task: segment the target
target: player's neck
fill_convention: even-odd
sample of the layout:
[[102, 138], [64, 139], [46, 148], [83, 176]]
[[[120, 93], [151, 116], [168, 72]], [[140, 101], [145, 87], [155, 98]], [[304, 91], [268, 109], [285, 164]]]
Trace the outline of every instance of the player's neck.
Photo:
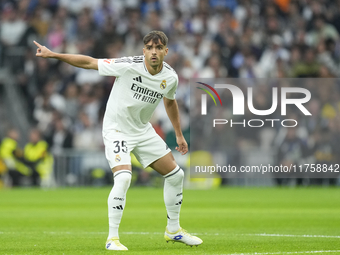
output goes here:
[[145, 61], [145, 65], [148, 71], [151, 75], [155, 75], [159, 73], [162, 70], [163, 64], [162, 62], [160, 65], [153, 67], [149, 65], [147, 61], [143, 60]]

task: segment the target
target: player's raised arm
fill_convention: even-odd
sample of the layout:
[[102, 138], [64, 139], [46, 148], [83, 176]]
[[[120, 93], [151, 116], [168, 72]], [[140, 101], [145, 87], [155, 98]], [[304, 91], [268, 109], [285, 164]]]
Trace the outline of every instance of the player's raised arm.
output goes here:
[[37, 50], [36, 56], [46, 58], [54, 58], [62, 61], [72, 65], [78, 67], [86, 69], [93, 69], [98, 70], [98, 60], [94, 58], [88, 56], [77, 54], [63, 54], [54, 52], [50, 50], [46, 47], [39, 44], [38, 42], [34, 41], [35, 45], [38, 47]]

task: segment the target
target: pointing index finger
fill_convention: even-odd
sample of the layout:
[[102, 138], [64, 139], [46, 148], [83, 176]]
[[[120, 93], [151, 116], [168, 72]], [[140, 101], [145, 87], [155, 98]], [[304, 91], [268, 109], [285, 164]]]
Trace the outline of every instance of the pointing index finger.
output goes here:
[[39, 42], [33, 41], [36, 45], [37, 46], [40, 48], [41, 47], [43, 46], [38, 43]]

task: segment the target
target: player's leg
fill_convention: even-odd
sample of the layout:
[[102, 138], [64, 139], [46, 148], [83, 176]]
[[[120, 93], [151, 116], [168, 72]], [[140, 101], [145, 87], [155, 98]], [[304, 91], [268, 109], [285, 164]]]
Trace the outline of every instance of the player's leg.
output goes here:
[[178, 166], [171, 152], [152, 163], [150, 166], [164, 177], [164, 189], [163, 191], [164, 201], [167, 211], [167, 229], [171, 232], [177, 232], [180, 227], [179, 220], [179, 216], [182, 202], [182, 198], [184, 173], [182, 169]]
[[184, 230], [180, 226], [179, 220], [180, 216], [180, 212], [183, 196], [183, 188], [184, 172], [177, 164], [171, 152], [152, 163], [150, 166], [158, 172], [163, 175], [165, 179], [164, 184], [164, 200], [167, 212], [167, 225], [164, 238], [165, 237], [166, 241], [180, 242], [184, 243], [188, 245], [198, 245], [203, 242], [200, 238], [191, 235]]
[[127, 248], [121, 244], [120, 245], [119, 238], [119, 232], [118, 234], [119, 227], [122, 217], [126, 202], [126, 194], [131, 182], [131, 178], [132, 174], [131, 169], [131, 165], [120, 165], [113, 168], [112, 167], [112, 171], [114, 176], [114, 184], [108, 198], [108, 207], [109, 229], [109, 233], [108, 238], [106, 244], [106, 249], [111, 250], [127, 250]]
[[106, 157], [113, 173], [114, 184], [108, 198], [108, 207], [109, 229], [109, 233], [106, 245], [106, 249], [111, 250], [127, 250], [127, 248], [121, 244], [120, 245], [118, 230], [122, 217], [126, 202], [126, 194], [131, 182], [132, 173], [130, 151], [134, 146], [134, 142], [130, 138], [119, 132], [114, 132], [110, 137], [104, 136], [105, 151]]
[[179, 221], [179, 214], [181, 206], [184, 174], [183, 170], [179, 168], [169, 148], [156, 132], [151, 127], [143, 136], [141, 141], [135, 148], [133, 152], [136, 157], [144, 167], [149, 166], [151, 167], [165, 177], [164, 188], [164, 200], [168, 215], [168, 229], [172, 232], [176, 232], [180, 228]]
[[133, 152], [136, 157], [143, 166], [144, 167], [150, 166], [164, 177], [164, 200], [167, 212], [168, 219], [166, 231], [164, 236], [166, 240], [182, 242], [189, 245], [197, 245], [202, 243], [202, 240], [189, 234], [180, 227], [179, 220], [180, 212], [182, 201], [183, 182], [184, 178], [184, 172], [177, 164], [170, 150], [162, 138], [155, 132], [153, 128], [150, 128], [141, 138], [140, 143], [135, 148]]

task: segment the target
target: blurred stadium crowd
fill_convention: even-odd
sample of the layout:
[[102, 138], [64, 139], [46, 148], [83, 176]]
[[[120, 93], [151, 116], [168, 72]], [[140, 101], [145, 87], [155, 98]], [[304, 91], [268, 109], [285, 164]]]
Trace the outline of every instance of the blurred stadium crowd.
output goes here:
[[[43, 139], [47, 142], [50, 152], [56, 155], [66, 148], [93, 150], [102, 150], [101, 126], [105, 105], [115, 77], [100, 77], [96, 71], [78, 69], [61, 62], [35, 57], [36, 47], [31, 41], [35, 40], [56, 52], [85, 54], [97, 58], [115, 58], [124, 56], [141, 55], [143, 46], [142, 37], [151, 30], [162, 30], [169, 36], [169, 53], [165, 60], [169, 64], [178, 72], [179, 84], [177, 95], [182, 121], [182, 128], [189, 141], [189, 78], [211, 78], [218, 77], [241, 78], [307, 78], [335, 78], [340, 76], [340, 46], [339, 42], [340, 22], [340, 0], [200, 0], [71, 0], [14, 0], [1, 2], [0, 40], [1, 44], [1, 67], [9, 68], [16, 78], [15, 82], [25, 96], [31, 125], [39, 130]], [[307, 144], [310, 139], [325, 131], [328, 135], [327, 139], [334, 142], [321, 153], [331, 153], [329, 160], [334, 163], [339, 157], [340, 126], [337, 112], [340, 110], [339, 85], [322, 88], [314, 87], [314, 96], [311, 107], [315, 110], [317, 121], [312, 120], [305, 125], [308, 135], [297, 139], [297, 143]], [[164, 108], [159, 106], [151, 122], [157, 131], [173, 149], [175, 140], [171, 124], [168, 120]], [[281, 154], [293, 154], [296, 159], [294, 142], [282, 148], [284, 141], [294, 135], [290, 134], [284, 135], [277, 147]], [[261, 146], [260, 132], [250, 133], [244, 130], [244, 135], [249, 136], [250, 144], [254, 147]], [[270, 106], [271, 97], [263, 97], [260, 92], [257, 99], [259, 105]], [[234, 144], [239, 134], [231, 133], [226, 136], [221, 139]], [[239, 145], [239, 149], [250, 147]], [[13, 57], [12, 51], [19, 53]], [[281, 131], [275, 128], [276, 135]], [[286, 159], [282, 156], [281, 161]]]

